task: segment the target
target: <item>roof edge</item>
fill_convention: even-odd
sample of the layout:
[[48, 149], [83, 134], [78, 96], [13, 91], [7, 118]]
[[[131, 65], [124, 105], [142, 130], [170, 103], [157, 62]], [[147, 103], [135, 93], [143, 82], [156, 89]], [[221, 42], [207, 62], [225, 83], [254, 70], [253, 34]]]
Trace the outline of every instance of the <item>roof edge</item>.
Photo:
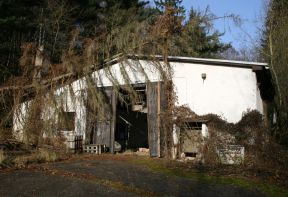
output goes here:
[[[177, 56], [169, 56], [167, 57], [169, 62], [178, 62], [189, 63], [202, 64], [206, 64], [222, 66], [227, 66], [251, 68], [255, 67], [260, 67], [264, 68], [269, 69], [268, 63], [256, 62], [243, 61], [233, 60], [218, 59], [202, 58], [187, 57]], [[123, 58], [139, 60], [164, 61], [164, 57], [160, 55], [143, 55], [133, 54], [123, 55], [119, 54], [112, 59], [106, 62], [105, 64], [109, 64], [110, 65], [116, 63], [117, 63], [123, 60]]]

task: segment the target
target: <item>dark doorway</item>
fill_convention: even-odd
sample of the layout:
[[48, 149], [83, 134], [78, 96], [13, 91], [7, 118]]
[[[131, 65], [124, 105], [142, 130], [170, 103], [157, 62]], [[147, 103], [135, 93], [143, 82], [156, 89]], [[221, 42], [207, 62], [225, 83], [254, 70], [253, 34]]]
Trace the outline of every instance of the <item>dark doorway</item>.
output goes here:
[[134, 87], [136, 94], [136, 98], [132, 101], [130, 97], [128, 92], [124, 90], [121, 90], [118, 97], [116, 115], [116, 120], [115, 141], [121, 145], [121, 151], [124, 151], [128, 149], [135, 151], [139, 148], [148, 148], [148, 131], [147, 120], [146, 89], [146, 85]]

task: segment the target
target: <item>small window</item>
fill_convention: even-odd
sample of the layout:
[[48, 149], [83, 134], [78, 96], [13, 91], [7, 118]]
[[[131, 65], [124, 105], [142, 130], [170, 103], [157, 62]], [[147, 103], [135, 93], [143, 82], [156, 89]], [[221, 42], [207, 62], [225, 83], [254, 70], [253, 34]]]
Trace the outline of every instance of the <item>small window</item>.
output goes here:
[[75, 128], [75, 112], [61, 112], [63, 113], [59, 113], [58, 126], [59, 130], [70, 131], [74, 130]]
[[185, 152], [184, 155], [185, 153], [185, 157], [192, 157], [196, 158], [197, 154], [196, 152]]
[[146, 107], [147, 100], [146, 91], [146, 87], [141, 87], [143, 88], [139, 88], [135, 90], [137, 94], [136, 100], [135, 103], [137, 105], [142, 105]]

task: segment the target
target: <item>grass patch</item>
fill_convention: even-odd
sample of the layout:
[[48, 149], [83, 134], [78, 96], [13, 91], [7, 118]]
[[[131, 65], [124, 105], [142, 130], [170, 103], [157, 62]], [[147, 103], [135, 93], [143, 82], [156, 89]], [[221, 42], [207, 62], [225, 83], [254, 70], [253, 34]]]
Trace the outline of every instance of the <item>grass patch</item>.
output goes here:
[[231, 177], [219, 175], [220, 176], [214, 175], [210, 175], [204, 172], [199, 172], [195, 169], [186, 169], [182, 166], [177, 166], [177, 164], [173, 165], [167, 165], [167, 161], [163, 161], [163, 159], [158, 159], [144, 158], [139, 157], [131, 159], [131, 162], [142, 165], [146, 166], [152, 170], [169, 176], [177, 176], [186, 178], [205, 184], [217, 184], [230, 185], [250, 190], [257, 190], [268, 196], [274, 197], [284, 196], [288, 196], [288, 190], [266, 182], [261, 181], [242, 177]]
[[158, 197], [163, 196], [163, 195], [150, 191], [146, 189], [139, 188], [134, 186], [132, 186], [134, 187], [126, 185], [121, 182], [112, 181], [108, 180], [100, 179], [101, 180], [97, 180], [97, 182], [108, 187], [112, 187], [112, 188], [127, 192], [135, 194], [139, 196], [148, 197]]

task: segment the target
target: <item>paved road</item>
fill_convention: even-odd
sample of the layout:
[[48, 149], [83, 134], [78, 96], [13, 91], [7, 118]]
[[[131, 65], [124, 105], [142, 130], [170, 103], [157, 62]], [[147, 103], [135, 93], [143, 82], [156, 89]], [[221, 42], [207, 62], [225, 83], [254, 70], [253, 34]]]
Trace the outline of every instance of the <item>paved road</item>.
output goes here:
[[185, 178], [170, 176], [153, 171], [146, 167], [141, 165], [132, 163], [124, 160], [114, 160], [113, 157], [101, 158], [85, 160], [75, 160], [67, 162], [62, 162], [51, 164], [44, 164], [35, 168], [8, 172], [0, 172], [0, 196], [81, 196], [195, 196], [200, 197], [213, 196], [227, 196], [231, 197], [246, 196], [257, 197], [263, 195], [255, 191], [248, 191], [237, 187], [221, 185], [209, 185], [194, 181]]

